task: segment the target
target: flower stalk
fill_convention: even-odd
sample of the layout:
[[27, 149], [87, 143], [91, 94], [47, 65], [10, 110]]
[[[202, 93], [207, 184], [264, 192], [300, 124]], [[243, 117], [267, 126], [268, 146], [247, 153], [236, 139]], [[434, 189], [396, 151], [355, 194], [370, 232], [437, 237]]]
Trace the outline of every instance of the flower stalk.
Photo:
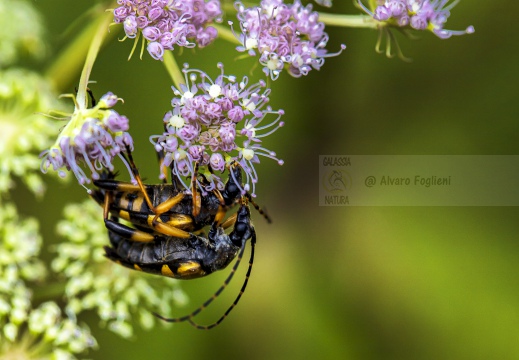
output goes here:
[[325, 24], [331, 26], [343, 27], [352, 28], [367, 28], [376, 29], [378, 26], [378, 22], [374, 20], [372, 16], [366, 15], [355, 15], [335, 14], [319, 12], [319, 19]]
[[[85, 59], [89, 51], [92, 46], [91, 41], [95, 38], [97, 33], [102, 32], [101, 36], [112, 38], [119, 32], [119, 28], [108, 31], [108, 27], [106, 21], [110, 19], [110, 15], [106, 13], [100, 4], [92, 10], [92, 14], [98, 14], [99, 16], [93, 17], [91, 21], [87, 23], [83, 30], [61, 53], [57, 54], [56, 58], [45, 72], [45, 76], [54, 86], [58, 91], [63, 91], [70, 86], [71, 79], [75, 78], [80, 68], [85, 65]], [[104, 27], [104, 33], [102, 30]]]
[[178, 66], [177, 62], [176, 62], [175, 58], [171, 52], [165, 52], [164, 57], [163, 63], [174, 84], [176, 87], [180, 87], [184, 82], [184, 78], [182, 72]]
[[76, 99], [79, 109], [87, 109], [87, 91], [88, 83], [93, 66], [101, 46], [108, 32], [108, 26], [111, 21], [111, 14], [107, 13], [99, 16], [99, 23], [92, 39], [80, 79]]

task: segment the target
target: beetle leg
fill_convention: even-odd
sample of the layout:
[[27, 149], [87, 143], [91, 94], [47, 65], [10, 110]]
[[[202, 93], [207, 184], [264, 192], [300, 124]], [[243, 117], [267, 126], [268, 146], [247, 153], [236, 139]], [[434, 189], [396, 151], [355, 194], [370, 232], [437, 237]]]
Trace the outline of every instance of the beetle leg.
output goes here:
[[[86, 90], [90, 98], [91, 102], [91, 107], [94, 108], [96, 106], [97, 102], [93, 94], [93, 92], [90, 88], [86, 87], [88, 88]], [[77, 89], [76, 92], [77, 94]]]
[[158, 216], [168, 211], [176, 205], [184, 198], [185, 194], [184, 193], [180, 193], [175, 196], [157, 205], [154, 210], [154, 213]]
[[154, 222], [153, 224], [153, 228], [157, 231], [164, 235], [180, 238], [187, 238], [192, 237], [190, 233], [172, 226], [164, 223], [158, 222]]
[[114, 221], [109, 219], [105, 219], [105, 225], [108, 230], [113, 233], [122, 237], [133, 241], [142, 242], [149, 242], [154, 240], [155, 236], [149, 233], [139, 230], [131, 228], [123, 224]]
[[165, 235], [186, 238], [190, 236], [187, 232], [159, 222], [157, 220], [161, 214], [169, 210], [181, 201], [185, 194], [180, 193], [176, 196], [160, 204], [156, 208], [153, 204], [143, 183], [133, 159], [130, 148], [127, 144], [126, 146], [128, 161], [139, 188], [142, 193], [149, 208], [155, 215], [152, 224], [153, 228]]
[[199, 164], [198, 162], [199, 161], [195, 162], [194, 170], [191, 182], [192, 202], [192, 213], [194, 217], [196, 217], [200, 214], [201, 206], [201, 202], [198, 198], [198, 194], [196, 186], [197, 181]]
[[108, 215], [109, 213], [110, 207], [112, 200], [112, 193], [107, 191], [105, 191], [105, 194], [103, 208], [103, 213], [104, 219], [108, 219]]
[[[146, 213], [140, 212], [130, 212], [122, 209], [117, 212], [117, 216], [125, 220], [130, 222], [135, 225], [140, 225], [149, 228], [153, 229], [155, 223], [163, 223], [176, 228], [182, 229], [191, 228], [193, 222], [191, 217], [186, 215], [180, 214], [172, 214], [168, 216], [162, 216], [156, 219], [155, 220], [155, 215], [150, 215]], [[114, 214], [115, 210], [111, 213]]]
[[141, 188], [137, 185], [135, 185], [131, 183], [118, 181], [116, 180], [94, 180], [93, 182], [95, 186], [106, 191], [111, 191], [132, 192], [141, 191]]
[[137, 183], [137, 185], [140, 190], [141, 191], [150, 210], [156, 213], [155, 207], [153, 205], [140, 176], [139, 172], [136, 166], [132, 156], [130, 147], [126, 144], [126, 156], [131, 169], [133, 175]]
[[232, 226], [236, 223], [237, 215], [237, 213], [235, 213], [232, 215], [227, 219], [220, 225], [222, 228], [226, 229]]

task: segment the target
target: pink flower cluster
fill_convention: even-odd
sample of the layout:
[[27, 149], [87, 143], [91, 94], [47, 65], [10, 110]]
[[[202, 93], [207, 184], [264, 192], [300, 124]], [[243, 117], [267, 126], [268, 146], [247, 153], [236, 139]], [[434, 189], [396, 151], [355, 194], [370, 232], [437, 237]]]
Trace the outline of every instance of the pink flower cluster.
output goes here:
[[222, 13], [219, 0], [168, 0], [118, 0], [119, 7], [114, 9], [114, 23], [122, 23], [127, 37], [137, 39], [141, 34], [148, 41], [147, 50], [154, 59], [162, 60], [164, 51], [173, 50], [174, 46], [192, 47], [196, 45], [203, 47], [211, 43], [217, 36], [217, 29], [207, 25], [218, 20]]
[[[164, 118], [164, 134], [151, 136], [150, 141], [154, 144], [156, 151], [164, 153], [163, 166], [171, 167], [172, 173], [182, 182], [186, 177], [190, 178], [195, 171], [195, 162], [198, 166], [198, 173], [204, 176], [210, 185], [197, 184], [204, 191], [210, 191], [215, 188], [223, 189], [224, 183], [215, 172], [224, 172], [229, 165], [235, 162], [240, 164], [246, 175], [245, 187], [242, 191], [252, 190], [252, 196], [258, 178], [253, 163], [259, 163], [258, 155], [271, 158], [282, 164], [275, 153], [261, 146], [261, 139], [271, 134], [284, 124], [280, 120], [283, 110], [273, 111], [268, 105], [270, 90], [263, 81], [249, 85], [247, 76], [237, 83], [235, 76], [224, 75], [223, 67], [220, 63], [221, 74], [213, 81], [206, 73], [199, 70], [184, 68], [186, 83], [179, 89], [173, 88], [175, 96], [172, 101], [173, 110], [167, 112]], [[272, 115], [276, 116], [274, 120], [265, 124], [266, 118]], [[185, 188], [190, 188], [184, 183]]]
[[[263, 0], [258, 7], [246, 8], [242, 3], [236, 2], [241, 33], [237, 36], [242, 45], [237, 48], [238, 51], [247, 52], [252, 56], [259, 55], [259, 62], [264, 66], [263, 71], [274, 80], [278, 77], [281, 71], [285, 68], [294, 78], [306, 75], [313, 69], [320, 69], [326, 57], [338, 55], [338, 53], [331, 54], [327, 52], [326, 47], [329, 37], [324, 31], [325, 25], [319, 21], [318, 13], [312, 11], [312, 5], [303, 6], [299, 0], [295, 0], [293, 4], [284, 4], [283, 0]], [[342, 44], [341, 49], [346, 48]]]

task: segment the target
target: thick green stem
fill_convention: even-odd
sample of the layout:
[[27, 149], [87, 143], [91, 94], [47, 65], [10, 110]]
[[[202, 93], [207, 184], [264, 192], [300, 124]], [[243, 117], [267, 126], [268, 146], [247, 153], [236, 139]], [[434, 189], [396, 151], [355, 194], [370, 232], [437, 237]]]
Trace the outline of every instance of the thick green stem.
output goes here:
[[327, 25], [332, 26], [346, 27], [355, 28], [371, 28], [376, 29], [378, 26], [378, 22], [374, 20], [371, 16], [367, 15], [346, 15], [323, 13], [319, 13], [319, 20]]
[[163, 58], [163, 63], [171, 78], [176, 88], [180, 90], [180, 85], [185, 83], [183, 74], [178, 65], [171, 51], [165, 51]]
[[[60, 52], [58, 57], [54, 61], [47, 70], [45, 75], [54, 85], [58, 92], [64, 92], [71, 84], [85, 62], [89, 46], [96, 33], [99, 31], [100, 23], [104, 23], [106, 20], [103, 7], [98, 7], [90, 11], [95, 15], [93, 18], [83, 30], [66, 49]], [[107, 36], [114, 37], [118, 31], [111, 31]], [[105, 30], [103, 36], [105, 36], [107, 31], [105, 26]]]
[[58, 91], [62, 91], [69, 86], [72, 77], [76, 74], [83, 63], [87, 52], [87, 47], [85, 46], [92, 37], [92, 34], [97, 26], [96, 21], [87, 26], [84, 30], [65, 50], [60, 53], [58, 58], [53, 62], [46, 72], [46, 76], [54, 85]]
[[99, 21], [98, 26], [91, 43], [88, 52], [79, 83], [76, 100], [80, 108], [87, 109], [87, 88], [90, 75], [92, 69], [102, 43], [108, 33], [108, 27], [113, 18], [112, 13], [107, 13], [99, 16]]

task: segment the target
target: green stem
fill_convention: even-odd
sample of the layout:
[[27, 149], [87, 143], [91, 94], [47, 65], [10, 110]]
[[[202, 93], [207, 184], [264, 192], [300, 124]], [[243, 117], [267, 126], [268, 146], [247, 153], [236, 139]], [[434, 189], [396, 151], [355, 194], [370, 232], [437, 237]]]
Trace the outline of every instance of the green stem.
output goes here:
[[51, 342], [45, 340], [41, 334], [39, 337], [38, 335], [37, 341], [34, 341], [33, 343], [28, 349], [29, 354], [30, 358], [36, 359], [44, 356], [52, 351], [52, 347]]
[[[83, 30], [65, 50], [61, 51], [58, 57], [53, 62], [47, 70], [45, 75], [54, 85], [57, 91], [62, 92], [69, 87], [72, 82], [71, 79], [75, 78], [81, 67], [84, 63], [91, 40], [95, 35], [99, 28], [99, 24], [105, 20], [103, 7], [98, 6], [91, 11], [94, 16], [92, 21], [89, 21], [87, 26]], [[114, 37], [118, 31], [111, 31], [109, 34], [110, 37]]]
[[98, 26], [90, 45], [81, 76], [76, 99], [80, 108], [87, 109], [87, 88], [90, 75], [92, 69], [102, 43], [108, 32], [108, 27], [113, 18], [111, 13], [107, 13], [99, 17]]
[[378, 22], [374, 20], [371, 16], [367, 15], [346, 15], [323, 13], [319, 12], [319, 20], [327, 25], [334, 26], [356, 28], [371, 28], [376, 29], [378, 26]]
[[47, 285], [44, 287], [36, 287], [34, 290], [33, 302], [43, 302], [49, 300], [56, 299], [60, 299], [64, 296], [65, 290], [65, 284], [61, 283], [52, 283]]
[[219, 38], [223, 39], [235, 44], [241, 45], [240, 41], [239, 41], [230, 29], [221, 25], [214, 24], [210, 25], [217, 29]]
[[165, 51], [163, 57], [163, 63], [174, 84], [177, 89], [180, 89], [180, 85], [185, 83], [183, 74], [178, 65], [171, 51]]
[[[327, 25], [334, 26], [356, 28], [372, 28], [376, 29], [378, 26], [378, 22], [368, 15], [350, 15], [332, 14], [328, 13], [318, 12], [319, 16], [319, 21], [323, 22]], [[222, 4], [222, 9], [226, 12], [231, 12], [235, 13], [236, 11], [233, 3], [229, 3], [227, 2]], [[257, 6], [257, 4], [243, 2], [243, 5], [247, 8]], [[222, 36], [223, 39], [229, 40], [229, 38]], [[221, 25], [218, 29], [219, 33], [220, 32]]]

